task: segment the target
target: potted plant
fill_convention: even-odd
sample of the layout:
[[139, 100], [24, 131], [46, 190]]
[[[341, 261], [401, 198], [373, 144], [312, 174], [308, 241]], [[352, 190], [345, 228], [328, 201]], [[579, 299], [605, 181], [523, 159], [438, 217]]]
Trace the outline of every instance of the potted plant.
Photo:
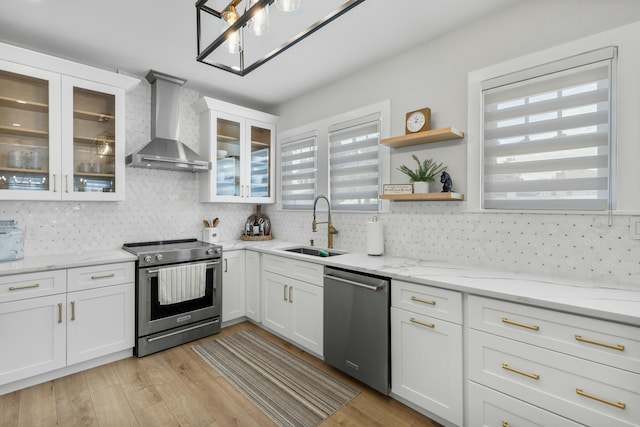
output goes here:
[[418, 165], [417, 169], [413, 170], [407, 166], [403, 165], [397, 169], [408, 176], [414, 184], [414, 193], [429, 193], [429, 183], [434, 181], [436, 175], [446, 168], [442, 163], [437, 163], [432, 159], [426, 159], [422, 162], [418, 159], [416, 155], [412, 156]]

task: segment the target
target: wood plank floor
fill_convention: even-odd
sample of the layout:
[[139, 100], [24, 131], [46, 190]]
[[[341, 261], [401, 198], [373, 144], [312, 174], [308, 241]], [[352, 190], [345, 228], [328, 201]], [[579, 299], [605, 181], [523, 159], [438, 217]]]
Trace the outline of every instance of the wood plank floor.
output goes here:
[[358, 389], [360, 394], [322, 423], [322, 427], [345, 426], [409, 426], [436, 427], [440, 425], [398, 402], [378, 393], [325, 364], [316, 358], [248, 322], [244, 322], [224, 329], [219, 334], [142, 358], [130, 358], [0, 396], [0, 426], [155, 426], [274, 426], [273, 422], [206, 363], [191, 349], [192, 345], [218, 338], [245, 328], [250, 328], [303, 359]]

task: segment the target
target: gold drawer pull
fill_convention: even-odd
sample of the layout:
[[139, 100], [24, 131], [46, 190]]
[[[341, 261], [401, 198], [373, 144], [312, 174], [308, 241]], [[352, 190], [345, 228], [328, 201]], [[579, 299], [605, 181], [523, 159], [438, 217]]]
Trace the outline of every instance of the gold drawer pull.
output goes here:
[[115, 273], [109, 273], [111, 274], [97, 275], [92, 275], [91, 278], [93, 280], [108, 278], [111, 278], [115, 276]]
[[510, 367], [508, 364], [503, 363], [502, 366], [503, 369], [522, 375], [531, 378], [535, 380], [539, 380], [540, 376], [537, 374], [533, 374], [525, 372], [515, 368]]
[[620, 409], [625, 409], [626, 405], [622, 402], [613, 402], [588, 393], [582, 392], [584, 391], [580, 388], [576, 388], [576, 392], [577, 394], [597, 401], [603, 403], [613, 406]]
[[530, 325], [511, 320], [505, 317], [501, 319], [503, 323], [509, 324], [529, 329], [537, 331], [539, 330], [539, 326], [535, 325]]
[[430, 328], [435, 328], [435, 324], [431, 323], [426, 323], [419, 321], [412, 317], [410, 318], [410, 322], [414, 323]]
[[620, 351], [624, 351], [624, 345], [617, 345], [609, 344], [590, 339], [584, 338], [580, 335], [575, 335], [575, 339], [579, 341], [604, 347]]
[[412, 296], [411, 299], [413, 301], [431, 305], [436, 305], [436, 301], [432, 300], [425, 300]]
[[39, 283], [35, 283], [31, 285], [17, 286], [13, 287], [9, 287], [9, 291], [12, 291], [26, 289], [33, 288], [37, 288], [41, 285]]
[[58, 323], [62, 323], [62, 303], [58, 303]]
[[509, 423], [506, 421], [502, 421], [501, 426], [504, 427], [509, 427]]

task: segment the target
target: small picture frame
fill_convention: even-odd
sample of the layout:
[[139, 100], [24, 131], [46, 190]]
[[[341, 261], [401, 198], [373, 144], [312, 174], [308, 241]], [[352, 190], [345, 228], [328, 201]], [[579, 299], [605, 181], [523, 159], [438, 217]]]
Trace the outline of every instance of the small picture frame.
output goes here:
[[383, 184], [383, 194], [413, 194], [413, 184]]

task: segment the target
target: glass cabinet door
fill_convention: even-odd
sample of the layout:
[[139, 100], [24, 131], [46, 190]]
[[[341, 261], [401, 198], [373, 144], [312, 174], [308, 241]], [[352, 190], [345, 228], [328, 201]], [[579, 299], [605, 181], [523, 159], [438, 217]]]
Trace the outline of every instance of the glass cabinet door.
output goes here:
[[217, 117], [216, 124], [217, 131], [216, 138], [217, 142], [216, 195], [221, 196], [242, 196], [241, 180], [240, 159], [241, 148], [240, 144], [241, 138], [241, 121]]
[[55, 168], [59, 166], [59, 159], [50, 153], [59, 151], [59, 126], [51, 126], [58, 119], [56, 106], [52, 111], [51, 106], [60, 101], [56, 97], [59, 82], [55, 77], [39, 70], [12, 66], [0, 61], [0, 198], [9, 199], [44, 199], [58, 197], [51, 178], [56, 179]]
[[272, 193], [270, 174], [272, 158], [272, 129], [255, 125], [250, 125], [250, 133], [251, 137], [250, 144], [250, 197], [270, 197]]
[[115, 129], [116, 122], [115, 107], [115, 95], [98, 92], [78, 87], [73, 87], [73, 192], [116, 192], [115, 171], [116, 140]]

